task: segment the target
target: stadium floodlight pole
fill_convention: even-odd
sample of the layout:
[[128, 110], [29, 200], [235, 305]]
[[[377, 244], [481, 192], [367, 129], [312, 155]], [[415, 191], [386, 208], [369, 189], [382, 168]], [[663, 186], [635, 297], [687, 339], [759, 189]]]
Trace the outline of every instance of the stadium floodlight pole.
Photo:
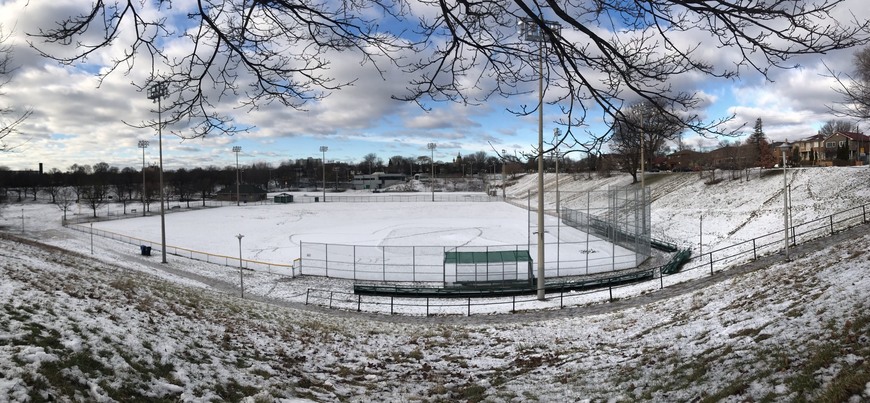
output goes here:
[[236, 161], [237, 171], [236, 180], [237, 200], [237, 206], [240, 206], [240, 173], [238, 156], [241, 151], [241, 146], [233, 146], [232, 151], [236, 156]]
[[159, 155], [159, 187], [161, 226], [161, 251], [162, 263], [167, 263], [166, 254], [165, 214], [163, 170], [162, 149], [162, 123], [161, 118], [162, 108], [161, 99], [168, 95], [168, 87], [166, 81], [158, 81], [148, 88], [147, 93], [147, 97], [158, 104], [158, 133]]
[[542, 301], [546, 299], [545, 295], [544, 234], [544, 185], [543, 122], [543, 58], [543, 50], [549, 37], [542, 28], [542, 24], [557, 37], [561, 28], [560, 23], [541, 19], [523, 18], [519, 22], [520, 31], [519, 33], [523, 40], [538, 43], [539, 78], [538, 83], [538, 168], [537, 227], [537, 257], [538, 261], [537, 280], [537, 298]]
[[787, 173], [786, 158], [786, 153], [790, 147], [787, 142], [783, 142], [779, 147], [782, 153], [783, 181], [783, 193], [784, 209], [783, 213], [784, 221], [784, 252], [786, 261], [789, 261], [789, 247], [788, 232], [789, 228], [788, 197]]
[[644, 146], [646, 121], [645, 123], [646, 110], [641, 110], [641, 119], [640, 142], [640, 160], [641, 182], [641, 192], [645, 187], [645, 151]]
[[434, 158], [434, 151], [437, 147], [437, 143], [427, 143], [427, 147], [431, 152], [430, 162], [431, 174], [431, 180], [430, 178], [432, 197], [432, 202], [436, 201], [434, 197], [435, 183]]
[[235, 236], [237, 237], [239, 242], [239, 260], [240, 280], [241, 298], [244, 299], [244, 289], [243, 276], [242, 243], [242, 239], [245, 235], [239, 234]]
[[146, 214], [146, 199], [145, 192], [146, 194], [145, 162], [145, 148], [147, 148], [150, 143], [146, 140], [138, 140], [138, 147], [142, 149], [142, 175], [143, 179], [142, 188], [143, 218]]
[[326, 202], [325, 192], [326, 186], [326, 167], [325, 152], [329, 150], [327, 146], [320, 146], [319, 149], [322, 153], [322, 173], [323, 179], [322, 177], [323, 190], [322, 188], [323, 196], [323, 202]]

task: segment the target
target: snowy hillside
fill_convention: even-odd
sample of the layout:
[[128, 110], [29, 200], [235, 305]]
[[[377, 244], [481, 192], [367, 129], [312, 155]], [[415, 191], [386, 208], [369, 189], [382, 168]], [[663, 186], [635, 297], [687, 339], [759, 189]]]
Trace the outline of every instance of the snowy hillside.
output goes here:
[[[0, 401], [202, 401], [291, 402], [306, 401], [397, 402], [750, 401], [870, 401], [870, 226], [866, 225], [797, 247], [790, 263], [773, 254], [747, 266], [614, 302], [566, 309], [502, 315], [411, 317], [324, 310], [285, 299], [241, 300], [236, 287], [238, 270], [174, 257], [166, 264], [131, 254], [129, 245], [98, 238], [91, 244], [87, 234], [58, 227], [54, 206], [30, 203], [8, 207], [0, 221], [0, 392]], [[727, 179], [709, 186], [695, 174], [657, 174], [646, 177], [653, 193], [653, 231], [687, 242], [698, 239], [699, 215], [704, 214], [704, 241], [713, 247], [782, 228], [782, 175], [758, 177], [757, 171], [749, 182]], [[794, 224], [868, 202], [868, 168], [790, 169]], [[561, 177], [560, 191], [585, 191], [629, 184], [625, 176], [589, 180]], [[522, 201], [537, 186], [533, 177], [525, 177], [507, 190], [508, 196]], [[291, 282], [311, 280], [282, 278], [252, 285], [252, 294], [267, 295]], [[548, 189], [555, 189], [555, 177], [548, 174]]]
[[[753, 170], [748, 179], [730, 179], [729, 172], [717, 172], [718, 183], [708, 185], [709, 172], [703, 178], [697, 173], [646, 173], [646, 184], [651, 190], [652, 203], [651, 212], [653, 236], [694, 246], [698, 246], [700, 222], [703, 214], [704, 249], [715, 249], [783, 229], [783, 178], [780, 170], [759, 171]], [[850, 208], [870, 203], [870, 167], [832, 167], [828, 168], [801, 168], [788, 170], [788, 184], [791, 190], [791, 225], [796, 225]], [[559, 186], [563, 207], [582, 208], [585, 198], [572, 196], [573, 192], [601, 191], [613, 187], [632, 186], [630, 176], [623, 174], [602, 178], [594, 174], [589, 178], [584, 174], [568, 175], [560, 175]], [[536, 205], [537, 179], [536, 175], [526, 175], [507, 188], [506, 196], [519, 201], [521, 205], [526, 205], [527, 194], [531, 194], [533, 209]], [[555, 209], [556, 174], [545, 174], [545, 210]]]

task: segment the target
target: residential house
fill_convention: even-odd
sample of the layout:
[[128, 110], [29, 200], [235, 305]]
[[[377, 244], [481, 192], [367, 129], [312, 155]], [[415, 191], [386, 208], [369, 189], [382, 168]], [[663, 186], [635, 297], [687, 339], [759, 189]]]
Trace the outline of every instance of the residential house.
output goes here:
[[818, 134], [797, 141], [793, 144], [793, 148], [797, 148], [797, 151], [800, 157], [800, 161], [802, 165], [825, 165], [824, 160], [825, 162], [825, 149], [824, 144], [826, 135]]
[[831, 161], [843, 158], [838, 158], [838, 150], [845, 148], [847, 155], [847, 161], [859, 163], [858, 164], [867, 162], [868, 147], [870, 147], [870, 137], [861, 133], [849, 132], [838, 132], [829, 136], [824, 139], [824, 160]]

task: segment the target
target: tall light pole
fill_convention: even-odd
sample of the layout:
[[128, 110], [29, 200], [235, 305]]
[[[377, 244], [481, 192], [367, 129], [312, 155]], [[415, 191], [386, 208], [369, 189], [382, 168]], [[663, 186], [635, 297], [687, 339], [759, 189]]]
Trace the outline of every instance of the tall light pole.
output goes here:
[[782, 153], [783, 181], [783, 194], [784, 208], [783, 212], [784, 222], [784, 247], [785, 259], [789, 261], [789, 248], [788, 231], [789, 227], [788, 198], [787, 172], [786, 159], [786, 153], [790, 147], [788, 143], [784, 142], [779, 147]]
[[641, 106], [640, 117], [641, 120], [640, 125], [640, 134], [639, 138], [640, 146], [640, 160], [641, 182], [641, 192], [645, 187], [645, 146], [646, 114], [645, 106]]
[[138, 140], [138, 147], [142, 149], [142, 175], [143, 179], [142, 188], [142, 196], [143, 210], [142, 208], [143, 218], [146, 214], [146, 189], [145, 166], [145, 148], [147, 148], [150, 143], [146, 140]]
[[430, 162], [431, 174], [431, 178], [430, 180], [431, 184], [432, 198], [432, 202], [436, 201], [434, 197], [435, 183], [434, 158], [434, 151], [437, 147], [437, 143], [427, 143], [427, 147], [431, 152]]
[[543, 122], [543, 50], [549, 37], [542, 28], [542, 24], [556, 37], [561, 28], [558, 22], [544, 20], [539, 18], [540, 25], [535, 19], [527, 18], [522, 18], [519, 23], [522, 39], [529, 42], [535, 42], [539, 44], [538, 52], [539, 68], [538, 97], [538, 172], [537, 223], [537, 258], [538, 262], [537, 277], [537, 299], [545, 300], [544, 229], [544, 187]]
[[244, 291], [243, 274], [242, 251], [242, 239], [245, 235], [239, 234], [235, 236], [238, 238], [239, 244], [239, 260], [240, 280], [241, 298], [245, 299], [244, 298]]
[[159, 190], [160, 204], [161, 226], [161, 251], [162, 263], [167, 263], [166, 254], [165, 214], [164, 189], [162, 151], [162, 123], [161, 119], [162, 107], [161, 100], [168, 95], [168, 87], [165, 81], [158, 81], [148, 88], [147, 97], [158, 104], [158, 133], [159, 155]]
[[319, 149], [322, 153], [322, 172], [323, 190], [322, 188], [323, 196], [323, 202], [326, 202], [325, 194], [326, 184], [326, 176], [325, 178], [326, 171], [326, 167], [325, 152], [329, 150], [327, 146], [320, 146]]
[[237, 201], [237, 206], [240, 206], [240, 176], [239, 163], [238, 156], [241, 151], [241, 146], [235, 146], [232, 148], [232, 152], [235, 153], [236, 157], [237, 175], [236, 179]]

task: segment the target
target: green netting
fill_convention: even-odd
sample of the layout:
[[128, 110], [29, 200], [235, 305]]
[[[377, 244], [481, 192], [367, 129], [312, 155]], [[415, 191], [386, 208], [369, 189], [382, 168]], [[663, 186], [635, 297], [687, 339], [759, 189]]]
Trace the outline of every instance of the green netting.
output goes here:
[[462, 265], [473, 264], [501, 263], [510, 262], [530, 262], [531, 258], [528, 250], [516, 250], [512, 251], [498, 251], [476, 252], [445, 252], [444, 264], [464, 264]]

